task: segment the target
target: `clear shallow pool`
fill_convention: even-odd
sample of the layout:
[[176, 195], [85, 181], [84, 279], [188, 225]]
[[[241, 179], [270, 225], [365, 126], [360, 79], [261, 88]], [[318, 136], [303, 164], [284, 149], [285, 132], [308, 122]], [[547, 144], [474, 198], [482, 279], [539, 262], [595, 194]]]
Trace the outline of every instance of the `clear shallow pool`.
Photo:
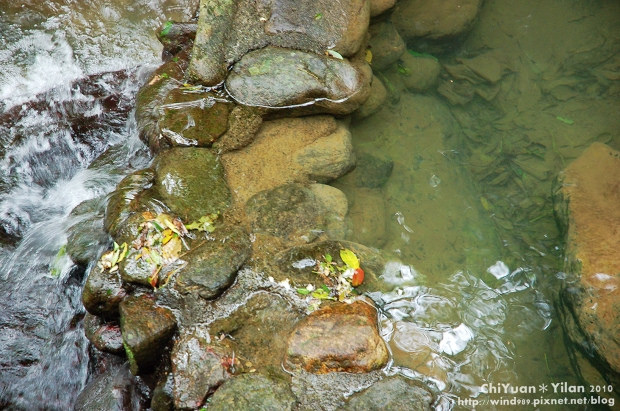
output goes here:
[[[443, 392], [444, 404], [468, 410], [475, 404], [462, 401], [468, 397], [480, 400], [529, 399], [545, 409], [568, 409], [563, 405], [545, 405], [544, 400], [564, 397], [568, 387], [585, 385], [572, 363], [555, 306], [562, 281], [562, 242], [553, 215], [551, 192], [554, 176], [595, 140], [620, 148], [619, 94], [618, 89], [619, 4], [611, 2], [582, 2], [486, 1], [473, 31], [449, 53], [436, 55], [444, 68], [438, 89], [421, 95], [406, 90], [400, 77], [407, 73], [394, 69], [383, 72], [384, 83], [389, 83], [390, 103], [369, 118], [352, 123], [355, 151], [394, 161], [393, 173], [385, 186], [372, 194], [344, 181], [337, 186], [347, 193], [354, 209], [365, 203], [384, 218], [385, 226], [367, 218], [353, 216], [352, 239], [359, 233], [394, 257], [383, 278], [394, 287], [393, 292], [372, 295], [384, 312], [383, 331], [395, 357], [393, 371], [425, 380]], [[501, 79], [493, 83], [471, 79], [467, 66], [476, 68], [474, 58], [482, 55], [503, 67]], [[441, 87], [457, 83], [468, 90], [465, 100], [453, 98]], [[521, 409], [523, 403], [497, 405], [487, 402], [481, 409]], [[573, 409], [597, 409], [593, 404], [568, 406]], [[585, 397], [580, 392], [566, 397]]]
[[[372, 296], [383, 311], [382, 327], [394, 355], [390, 371], [425, 381], [443, 395], [438, 407], [473, 408], [465, 399], [498, 399], [515, 395], [502, 395], [502, 384], [537, 389], [515, 396], [523, 399], [558, 398], [540, 391], [541, 384], [562, 383], [573, 386], [582, 384], [572, 365], [554, 306], [561, 281], [561, 243], [552, 214], [550, 195], [553, 176], [594, 141], [603, 141], [619, 149], [618, 88], [619, 5], [612, 1], [553, 1], [487, 1], [471, 34], [449, 54], [437, 56], [444, 66], [464, 64], [458, 61], [489, 53], [506, 67], [496, 96], [488, 102], [480, 94], [464, 105], [453, 105], [435, 91], [417, 95], [398, 88], [398, 72], [385, 74], [396, 86], [393, 100], [379, 113], [351, 125], [355, 148], [394, 161], [393, 175], [378, 194], [339, 184], [351, 202], [383, 216], [383, 231], [354, 219], [351, 239], [380, 247], [391, 260], [383, 276], [394, 290]], [[79, 299], [81, 278], [72, 265], [56, 257], [71, 222], [68, 213], [78, 202], [108, 193], [127, 170], [126, 163], [138, 167], [149, 159], [140, 149], [130, 113], [110, 120], [86, 141], [76, 139], [68, 121], [77, 115], [86, 118], [100, 115], [102, 109], [86, 94], [73, 90], [72, 82], [94, 73], [123, 71], [128, 80], [102, 79], [105, 87], [131, 101], [141, 79], [141, 68], [149, 69], [159, 62], [160, 47], [153, 33], [166, 19], [186, 20], [197, 1], [169, 0], [97, 2], [67, 0], [0, 6], [0, 108], [5, 112], [37, 100], [36, 94], [45, 93], [46, 107], [24, 111], [13, 129], [2, 128], [0, 214], [5, 231], [23, 239], [15, 246], [3, 245], [0, 251], [0, 325], [3, 331], [0, 341], [0, 406], [10, 402], [24, 407], [42, 403], [53, 409], [69, 409], [87, 377], [88, 352], [79, 321], [83, 311]], [[105, 168], [86, 170], [91, 161], [114, 143], [128, 146]], [[460, 81], [447, 71], [441, 81]], [[66, 101], [73, 101], [72, 111], [66, 111]], [[481, 393], [485, 384], [491, 395]]]

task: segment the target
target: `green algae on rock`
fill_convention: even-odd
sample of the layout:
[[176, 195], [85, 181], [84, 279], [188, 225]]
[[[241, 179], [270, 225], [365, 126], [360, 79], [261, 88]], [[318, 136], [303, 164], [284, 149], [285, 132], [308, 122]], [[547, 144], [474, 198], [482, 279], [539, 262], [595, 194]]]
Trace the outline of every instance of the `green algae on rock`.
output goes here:
[[177, 215], [184, 221], [198, 221], [202, 216], [221, 212], [229, 206], [230, 200], [230, 193], [223, 176], [223, 170], [217, 157], [209, 149], [199, 148], [173, 148], [162, 152], [155, 160], [155, 180], [153, 188], [157, 195], [163, 203], [167, 205], [173, 213]]

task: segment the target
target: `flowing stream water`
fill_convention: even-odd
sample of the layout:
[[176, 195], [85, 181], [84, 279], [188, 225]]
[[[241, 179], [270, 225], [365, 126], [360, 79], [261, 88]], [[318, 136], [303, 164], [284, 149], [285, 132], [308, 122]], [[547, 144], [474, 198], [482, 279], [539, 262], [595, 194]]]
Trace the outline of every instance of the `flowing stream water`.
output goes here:
[[[486, 1], [477, 25], [453, 55], [440, 58], [445, 64], [490, 50], [511, 58], [500, 108], [480, 99], [463, 106], [451, 105], [435, 94], [423, 96], [401, 91], [390, 108], [351, 125], [355, 148], [394, 161], [393, 175], [379, 194], [386, 202], [375, 210], [388, 216], [385, 229], [378, 232], [361, 221], [352, 232], [375, 232], [364, 239], [394, 256], [382, 276], [394, 290], [371, 295], [382, 311], [382, 332], [389, 343], [394, 361], [388, 371], [421, 380], [442, 392], [437, 408], [472, 408], [458, 402], [465, 398], [485, 399], [484, 384], [508, 383], [516, 387], [555, 383], [582, 384], [566, 345], [554, 306], [561, 283], [561, 241], [553, 219], [550, 197], [552, 177], [594, 140], [620, 148], [618, 57], [620, 9], [616, 1], [515, 1]], [[161, 49], [154, 32], [167, 20], [187, 21], [197, 7], [197, 0], [52, 1], [0, 2], [0, 407], [70, 409], [88, 377], [88, 346], [80, 323], [84, 312], [80, 299], [84, 273], [62, 253], [69, 227], [77, 221], [69, 212], [82, 201], [92, 199], [104, 205], [106, 195], [128, 171], [148, 165], [149, 155], [137, 137], [132, 112], [135, 94], [148, 72], [158, 65]], [[358, 207], [377, 198], [342, 182], [336, 183]], [[518, 398], [540, 398], [548, 394], [537, 391]], [[98, 216], [96, 210], [79, 218]]]

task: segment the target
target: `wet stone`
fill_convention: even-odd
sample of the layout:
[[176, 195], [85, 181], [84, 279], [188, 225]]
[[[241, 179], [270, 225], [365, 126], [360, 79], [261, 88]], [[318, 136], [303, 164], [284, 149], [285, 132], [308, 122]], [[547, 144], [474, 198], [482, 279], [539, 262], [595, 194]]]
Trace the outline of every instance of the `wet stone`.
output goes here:
[[368, 0], [307, 0], [292, 2], [285, 0], [248, 2], [240, 0], [211, 0], [201, 2], [197, 32], [192, 54], [190, 69], [190, 76], [207, 86], [214, 86], [225, 80], [229, 67], [250, 51], [272, 46], [295, 49], [322, 54], [326, 49], [332, 49], [346, 57], [355, 54], [360, 48], [364, 40], [369, 20], [370, 9]]
[[230, 194], [223, 176], [223, 170], [218, 159], [209, 149], [199, 148], [173, 148], [160, 153], [155, 162], [155, 170], [156, 176], [154, 186], [155, 193], [169, 208], [185, 222], [197, 221], [203, 216], [224, 211], [228, 206], [230, 201]]
[[362, 104], [358, 110], [354, 112], [354, 118], [358, 119], [362, 119], [371, 115], [376, 112], [382, 108], [388, 96], [387, 91], [384, 85], [378, 77], [374, 76], [373, 77], [370, 88], [370, 93], [368, 99]]
[[428, 390], [419, 386], [415, 385], [409, 380], [400, 376], [386, 378], [374, 384], [363, 392], [353, 395], [343, 409], [350, 411], [410, 410], [411, 411], [430, 411], [433, 401], [433, 397]]
[[618, 316], [620, 309], [620, 237], [617, 232], [620, 224], [620, 152], [600, 143], [594, 143], [561, 173], [554, 191], [554, 205], [556, 216], [566, 235], [564, 272], [569, 276], [561, 293], [561, 307], [567, 332], [572, 341], [602, 372], [610, 382], [620, 382], [620, 320]]
[[406, 46], [403, 40], [392, 23], [388, 21], [381, 21], [371, 25], [369, 29], [370, 37], [369, 46], [372, 53], [372, 65], [373, 71], [380, 71], [397, 62], [399, 58], [406, 50]]
[[291, 410], [295, 407], [296, 401], [287, 382], [283, 380], [265, 376], [261, 374], [242, 374], [226, 382], [214, 393], [209, 402], [209, 410], [219, 410], [226, 411], [234, 409], [243, 410], [270, 411], [273, 410]]
[[250, 52], [234, 65], [226, 81], [226, 89], [238, 103], [249, 106], [278, 109], [300, 107], [304, 107], [304, 113], [327, 113], [341, 115], [349, 114], [358, 108], [369, 97], [371, 76], [360, 64], [367, 67], [365, 62], [354, 65], [349, 61], [297, 50], [270, 47], [266, 48]]
[[172, 373], [168, 373], [162, 378], [153, 390], [152, 395], [150, 406], [151, 410], [156, 411], [174, 411], [173, 388], [173, 378]]
[[[125, 230], [127, 221], [140, 207], [140, 198], [146, 189], [152, 186], [155, 175], [152, 169], [143, 169], [128, 175], [120, 182], [110, 197], [105, 214], [104, 227], [115, 239], [120, 232]], [[137, 235], [137, 228], [133, 236]]]
[[67, 253], [76, 264], [86, 265], [92, 261], [96, 260], [101, 249], [110, 243], [109, 235], [104, 231], [102, 216], [94, 216], [85, 219], [71, 226], [67, 231], [67, 245], [66, 249]]
[[437, 59], [431, 56], [414, 56], [409, 53], [406, 53], [401, 56], [401, 68], [403, 82], [408, 89], [415, 92], [422, 92], [428, 90], [437, 85], [441, 68], [441, 66]]
[[160, 358], [162, 351], [172, 336], [176, 328], [176, 319], [170, 310], [156, 305], [154, 299], [146, 295], [129, 297], [120, 304], [120, 321], [124, 347], [131, 366], [131, 372], [135, 375], [146, 373], [152, 370]]
[[161, 55], [166, 62], [168, 60], [185, 48], [191, 47], [193, 44], [197, 29], [197, 24], [189, 22], [175, 22], [169, 21], [164, 24], [157, 33], [157, 38], [164, 47]]
[[209, 335], [205, 330], [195, 329], [176, 340], [171, 357], [173, 381], [173, 396], [175, 409], [194, 409], [200, 407], [204, 402], [207, 396], [223, 383], [231, 377], [230, 360], [232, 353], [227, 347], [210, 343]]
[[288, 346], [285, 361], [286, 368], [297, 370], [302, 369], [308, 372], [319, 374], [334, 372], [364, 373], [381, 368], [386, 365], [389, 358], [387, 348], [378, 331], [377, 322], [377, 313], [374, 307], [365, 302], [359, 300], [350, 304], [340, 303], [335, 303], [313, 312], [299, 323], [288, 339]]
[[206, 299], [213, 299], [222, 294], [233, 282], [236, 277], [236, 273], [250, 256], [251, 246], [248, 235], [242, 228], [229, 226], [219, 226], [212, 235], [216, 238], [207, 241], [188, 252], [181, 258], [188, 263], [181, 269], [176, 281], [175, 287], [181, 294], [196, 293]]
[[141, 407], [143, 400], [140, 390], [140, 386], [136, 384], [127, 364], [117, 367], [111, 367], [104, 373], [89, 382], [79, 395], [74, 406], [74, 410], [79, 411], [103, 410], [118, 411], [123, 411], [127, 410], [136, 411], [143, 408]]
[[118, 354], [123, 352], [122, 336], [121, 335], [120, 326], [115, 322], [106, 322], [102, 319], [89, 313], [87, 313], [84, 318], [84, 329], [86, 337], [98, 350], [111, 353]]
[[392, 15], [392, 19], [400, 34], [406, 41], [420, 39], [437, 40], [451, 38], [464, 33], [472, 26], [481, 5], [482, 0], [452, 0], [433, 2], [429, 2], [421, 0], [400, 0], [396, 6]]
[[291, 242], [306, 243], [313, 241], [324, 230], [325, 222], [322, 205], [311, 190], [299, 184], [287, 184], [274, 189], [261, 192], [250, 198], [246, 204], [246, 212], [254, 233], [266, 234], [284, 239]]
[[334, 262], [341, 266], [345, 264], [340, 260], [340, 249], [351, 249], [359, 258], [361, 267], [365, 273], [364, 281], [357, 289], [360, 294], [369, 291], [376, 291], [382, 289], [382, 283], [378, 278], [383, 269], [385, 262], [378, 252], [363, 245], [354, 242], [338, 240], [327, 240], [291, 247], [270, 258], [263, 269], [266, 273], [279, 282], [288, 278], [294, 287], [304, 287], [309, 283], [318, 288], [323, 284], [323, 279], [315, 273], [317, 261], [323, 261], [324, 255], [330, 254]]
[[[229, 336], [231, 346], [246, 369], [254, 368], [259, 370], [267, 368], [279, 371], [286, 348], [286, 339], [295, 325], [303, 315], [295, 309], [281, 296], [265, 292], [258, 292], [250, 297], [245, 303], [225, 318], [217, 320], [210, 325], [210, 331], [214, 337]], [[229, 341], [228, 337], [225, 341]]]
[[122, 286], [122, 282], [118, 272], [111, 272], [108, 270], [103, 270], [95, 264], [89, 273], [82, 292], [82, 301], [86, 310], [92, 314], [109, 318], [113, 318], [118, 316], [120, 302], [127, 296], [126, 290]]
[[262, 116], [255, 109], [243, 106], [235, 106], [231, 111], [228, 120], [228, 130], [212, 146], [220, 152], [226, 152], [239, 149], [248, 145], [252, 142], [262, 123]]

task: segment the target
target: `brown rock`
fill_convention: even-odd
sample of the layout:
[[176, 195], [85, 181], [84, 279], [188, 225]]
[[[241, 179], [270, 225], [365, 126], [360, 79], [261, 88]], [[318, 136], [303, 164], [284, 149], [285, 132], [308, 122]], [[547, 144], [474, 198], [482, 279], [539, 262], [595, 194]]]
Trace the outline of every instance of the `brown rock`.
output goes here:
[[355, 119], [361, 119], [367, 117], [371, 115], [380, 109], [384, 104], [387, 98], [387, 91], [385, 87], [379, 78], [373, 75], [373, 79], [370, 88], [370, 93], [368, 98], [360, 108], [354, 113]]
[[82, 301], [85, 308], [92, 314], [110, 318], [118, 316], [118, 307], [127, 294], [125, 289], [122, 286], [122, 282], [118, 271], [112, 273], [108, 270], [103, 270], [98, 266], [94, 266], [89, 274], [82, 292]]
[[370, 0], [370, 16], [373, 17], [377, 16], [388, 10], [394, 6], [397, 0]]
[[[325, 181], [338, 177], [352, 166], [354, 159], [348, 129], [332, 117], [322, 115], [299, 118], [288, 118], [264, 122], [252, 144], [240, 150], [224, 154], [221, 158], [229, 188], [236, 202], [245, 203], [250, 197], [259, 192], [292, 182], [307, 183], [312, 177]], [[324, 150], [332, 150], [331, 155]], [[326, 138], [324, 143], [317, 142]]]
[[401, 0], [396, 6], [392, 18], [400, 34], [407, 40], [412, 40], [418, 38], [424, 38], [435, 40], [447, 37], [453, 37], [463, 33], [469, 29], [477, 15], [482, 2], [481, 0], [452, 0], [436, 1], [414, 0]]
[[120, 321], [124, 347], [130, 364], [131, 372], [136, 375], [151, 371], [161, 357], [162, 351], [176, 329], [176, 319], [170, 310], [164, 307], [157, 306], [153, 298], [146, 295], [129, 297], [120, 304]]
[[565, 262], [564, 270], [569, 277], [561, 294], [567, 331], [572, 340], [613, 380], [619, 381], [620, 369], [620, 278], [620, 176], [620, 153], [601, 143], [594, 143], [560, 174], [558, 187], [554, 194], [554, 203], [556, 214], [566, 233]]
[[368, 372], [385, 366], [388, 360], [388, 352], [385, 344], [379, 334], [377, 326], [377, 313], [374, 307], [365, 302], [359, 300], [351, 304], [336, 303], [313, 312], [305, 319], [300, 322], [289, 338], [285, 365], [293, 369], [303, 369], [308, 372], [320, 374], [331, 372], [346, 372], [359, 373]]
[[406, 45], [396, 29], [392, 23], [388, 21], [381, 21], [370, 26], [369, 31], [371, 37], [369, 43], [372, 54], [372, 59], [371, 64], [374, 71], [380, 71], [385, 69], [397, 61], [402, 54], [406, 52]]
[[439, 62], [433, 56], [414, 56], [409, 53], [406, 53], [401, 56], [402, 66], [404, 71], [403, 78], [403, 82], [408, 89], [417, 92], [421, 92], [429, 89], [437, 84], [441, 68]]

